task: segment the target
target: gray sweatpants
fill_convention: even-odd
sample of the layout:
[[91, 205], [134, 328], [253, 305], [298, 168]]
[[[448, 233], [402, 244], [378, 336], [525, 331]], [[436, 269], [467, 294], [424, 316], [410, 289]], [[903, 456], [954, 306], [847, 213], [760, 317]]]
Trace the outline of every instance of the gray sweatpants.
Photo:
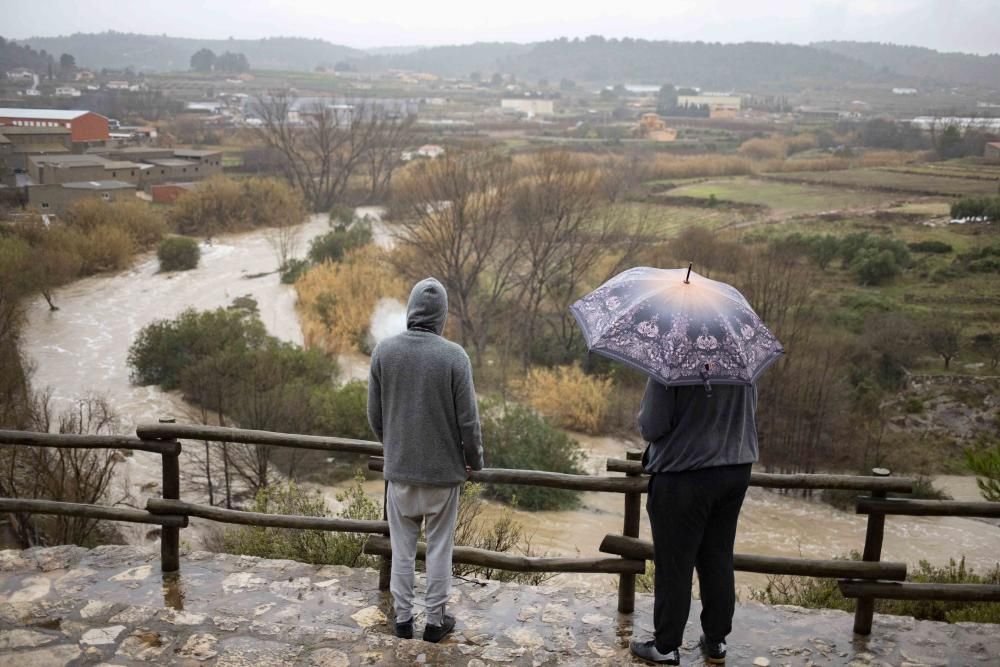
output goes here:
[[426, 564], [427, 591], [426, 596], [426, 624], [436, 626], [441, 625], [446, 603], [450, 595], [452, 571], [452, 549], [461, 487], [432, 487], [409, 485], [389, 481], [388, 486], [386, 508], [389, 525], [392, 554], [392, 566], [390, 589], [394, 599], [396, 622], [412, 621], [416, 549], [422, 521], [426, 521], [425, 532], [427, 545]]

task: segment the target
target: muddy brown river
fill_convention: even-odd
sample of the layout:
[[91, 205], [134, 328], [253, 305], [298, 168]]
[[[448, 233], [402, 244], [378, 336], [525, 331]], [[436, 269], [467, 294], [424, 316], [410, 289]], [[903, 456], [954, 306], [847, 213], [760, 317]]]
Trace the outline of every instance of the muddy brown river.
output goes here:
[[[41, 297], [30, 305], [24, 339], [25, 351], [36, 366], [34, 386], [52, 388], [56, 408], [68, 406], [74, 397], [93, 391], [106, 395], [122, 416], [126, 431], [137, 423], [167, 416], [190, 422], [192, 410], [179, 396], [155, 388], [130, 385], [126, 360], [128, 347], [141, 327], [157, 319], [172, 318], [187, 308], [210, 309], [230, 304], [238, 296], [249, 295], [257, 300], [262, 321], [274, 336], [301, 344], [302, 336], [294, 308], [294, 288], [281, 284], [274, 270], [278, 263], [263, 231], [217, 238], [212, 246], [202, 246], [202, 264], [195, 270], [172, 274], [159, 274], [155, 256], [143, 256], [130, 271], [84, 279], [59, 290], [54, 299], [61, 310], [50, 312]], [[845, 555], [864, 546], [865, 517], [843, 512], [817, 502], [752, 488], [741, 517], [736, 550], [746, 553], [824, 558]], [[990, 568], [1000, 559], [1000, 527], [968, 519], [940, 517], [888, 517], [883, 558], [915, 564], [922, 559], [938, 565], [963, 555], [976, 570]], [[623, 498], [617, 493], [584, 493], [578, 509], [560, 512], [517, 512], [537, 552], [553, 555], [595, 555], [605, 533], [622, 531]], [[120, 482], [132, 491], [137, 505], [159, 479], [159, 461], [157, 456], [138, 452], [122, 465]], [[601, 474], [607, 457], [621, 458], [630, 444], [616, 438], [577, 436], [586, 452], [588, 471]], [[943, 477], [938, 480], [956, 499], [978, 499], [973, 478]], [[317, 215], [302, 226], [301, 255], [309, 239], [328, 230], [326, 219]], [[367, 358], [355, 354], [340, 360], [346, 376], [365, 377]], [[200, 521], [184, 532], [184, 539], [196, 547], [201, 543]], [[128, 541], [146, 542], [146, 529], [133, 526], [125, 530]], [[381, 481], [366, 482], [366, 491], [381, 498]], [[607, 577], [563, 575], [595, 583], [610, 583]], [[320, 489], [334, 507], [336, 488], [325, 487]], [[740, 583], [758, 585], [763, 578], [743, 574]], [[376, 241], [386, 241], [385, 229], [376, 228]], [[185, 481], [183, 495], [196, 488], [190, 479]], [[643, 516], [642, 535], [649, 537], [648, 520]], [[488, 513], [500, 512], [500, 508], [490, 504]]]

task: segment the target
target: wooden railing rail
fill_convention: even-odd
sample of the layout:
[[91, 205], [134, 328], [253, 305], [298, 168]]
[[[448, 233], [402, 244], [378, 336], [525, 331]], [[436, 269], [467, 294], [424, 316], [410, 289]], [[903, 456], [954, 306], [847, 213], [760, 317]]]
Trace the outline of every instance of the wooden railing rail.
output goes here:
[[[752, 472], [750, 486], [765, 488], [833, 490], [882, 491], [888, 492], [907, 493], [912, 492], [916, 480], [908, 477], [895, 477], [887, 478], [856, 475], [818, 474], [809, 473], [795, 474], [781, 474]], [[636, 474], [642, 474], [642, 466], [640, 461], [616, 459], [607, 459], [607, 470], [611, 472], [620, 472]]]
[[181, 445], [173, 441], [146, 440], [139, 438], [120, 436], [58, 434], [4, 430], [0, 430], [0, 445], [13, 445], [78, 449], [128, 449], [163, 454], [180, 454]]
[[[795, 575], [799, 576], [868, 579], [900, 581], [905, 579], [907, 570], [906, 564], [899, 562], [877, 562], [873, 563], [847, 560], [824, 560], [739, 554], [734, 554], [734, 568], [738, 571], [775, 575]], [[625, 558], [636, 560], [652, 560], [654, 551], [653, 542], [614, 534], [607, 534], [598, 549], [603, 553], [616, 554]]]
[[1000, 502], [987, 502], [899, 499], [858, 498], [856, 513], [861, 514], [905, 515], [912, 516], [941, 516], [987, 518], [1000, 518]]

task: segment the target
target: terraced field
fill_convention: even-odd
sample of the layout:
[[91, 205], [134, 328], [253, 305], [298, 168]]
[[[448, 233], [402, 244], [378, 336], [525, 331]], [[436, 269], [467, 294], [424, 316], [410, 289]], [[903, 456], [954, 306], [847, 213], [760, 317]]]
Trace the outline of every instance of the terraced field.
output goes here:
[[[886, 204], [898, 198], [890, 193], [800, 182], [784, 182], [776, 180], [744, 177], [737, 177], [705, 181], [672, 189], [663, 194], [667, 197], [691, 197], [708, 199], [712, 196], [721, 201], [767, 206], [774, 211], [794, 215], [846, 209], [867, 208]], [[819, 178], [846, 172], [827, 172], [815, 174]]]
[[960, 175], [948, 175], [943, 171], [939, 171], [892, 168], [873, 168], [822, 172], [793, 172], [767, 175], [766, 179], [789, 183], [810, 184], [917, 195], [962, 196], [977, 196], [997, 194], [1000, 190], [1000, 175], [993, 179], [987, 171], [980, 176], [968, 171]]

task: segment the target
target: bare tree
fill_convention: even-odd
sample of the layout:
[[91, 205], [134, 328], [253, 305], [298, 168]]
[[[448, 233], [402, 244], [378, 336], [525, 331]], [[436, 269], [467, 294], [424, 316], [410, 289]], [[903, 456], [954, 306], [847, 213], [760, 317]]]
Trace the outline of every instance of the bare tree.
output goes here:
[[382, 131], [365, 153], [363, 159], [364, 169], [369, 185], [366, 202], [370, 204], [385, 201], [389, 193], [389, 187], [394, 172], [401, 163], [401, 152], [409, 140], [412, 133], [413, 121], [412, 117], [406, 117], [397, 122], [386, 123]]
[[949, 369], [951, 360], [958, 355], [963, 328], [961, 324], [954, 315], [945, 314], [928, 323], [926, 329], [927, 342], [931, 350], [943, 359], [945, 370]]
[[[72, 449], [9, 446], [0, 448], [1, 484], [5, 492], [20, 498], [38, 498], [87, 504], [117, 504], [125, 500], [125, 496], [117, 499], [108, 498], [120, 454], [114, 450]], [[57, 426], [60, 433], [100, 435], [115, 435], [121, 431], [120, 419], [104, 397], [91, 394], [79, 398], [73, 406], [53, 419], [50, 391], [35, 396], [33, 429], [46, 432]], [[54, 516], [37, 521], [37, 530], [32, 522], [14, 522], [23, 547], [41, 543], [64, 544], [83, 544], [90, 539], [97, 525], [97, 520], [82, 517]]]
[[510, 205], [515, 181], [510, 159], [488, 151], [475, 151], [457, 156], [451, 155], [422, 163], [394, 188], [393, 208], [398, 220], [394, 230], [398, 249], [390, 259], [402, 273], [413, 280], [433, 275], [442, 281], [449, 294], [449, 309], [457, 321], [461, 343], [475, 349], [474, 362], [481, 364], [494, 325], [503, 314], [505, 299], [515, 287], [515, 270], [523, 242], [511, 224]]
[[352, 176], [365, 168], [378, 184], [389, 178], [385, 173], [392, 164], [388, 158], [406, 134], [402, 126], [408, 126], [411, 120], [383, 110], [374, 104], [340, 105], [317, 102], [305, 108], [299, 108], [296, 98], [287, 91], [279, 91], [257, 99], [253, 109], [263, 122], [255, 133], [267, 146], [280, 154], [284, 174], [303, 194], [313, 211], [327, 211], [342, 199]]

